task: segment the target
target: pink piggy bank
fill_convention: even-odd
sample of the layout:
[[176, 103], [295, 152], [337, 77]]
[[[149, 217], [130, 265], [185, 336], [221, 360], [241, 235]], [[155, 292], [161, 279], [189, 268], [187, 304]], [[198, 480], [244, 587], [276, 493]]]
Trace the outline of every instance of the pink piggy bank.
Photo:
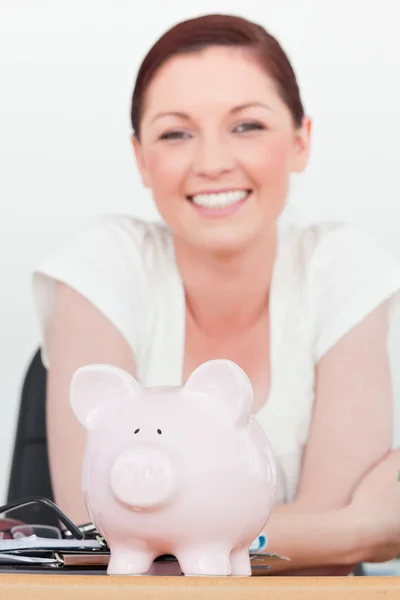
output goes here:
[[236, 364], [226, 360], [212, 360], [197, 367], [183, 387], [143, 387], [128, 373], [116, 367], [104, 365], [90, 365], [79, 369], [73, 376], [70, 392], [71, 405], [78, 419], [88, 432], [82, 479], [84, 499], [91, 519], [110, 547], [109, 574], [147, 574], [157, 556], [170, 553], [176, 557], [183, 573], [187, 575], [251, 575], [249, 547], [265, 526], [274, 503], [276, 480], [275, 460], [267, 437], [252, 415], [253, 391], [248, 377]]

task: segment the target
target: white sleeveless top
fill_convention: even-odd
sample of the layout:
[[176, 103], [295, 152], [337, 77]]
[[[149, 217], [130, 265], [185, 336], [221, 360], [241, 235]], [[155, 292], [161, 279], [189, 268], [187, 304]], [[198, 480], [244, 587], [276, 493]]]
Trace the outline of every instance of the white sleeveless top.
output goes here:
[[[400, 287], [400, 270], [392, 257], [387, 255], [364, 234], [351, 226], [336, 224], [325, 224], [304, 228], [291, 226], [279, 229], [277, 254], [270, 290], [270, 357], [271, 388], [266, 402], [256, 415], [270, 441], [278, 462], [278, 484], [276, 504], [294, 500], [298, 485], [303, 451], [307, 441], [314, 400], [315, 366], [322, 356], [355, 325], [386, 299], [394, 298]], [[34, 295], [42, 336], [42, 360], [48, 368], [46, 330], [52, 310], [54, 281], [59, 280], [77, 290], [104, 314], [125, 338], [134, 353], [139, 381], [146, 386], [181, 385], [184, 354], [185, 322], [185, 303], [182, 283], [176, 266], [172, 235], [164, 225], [142, 221], [129, 216], [107, 215], [90, 223], [78, 231], [34, 273]]]

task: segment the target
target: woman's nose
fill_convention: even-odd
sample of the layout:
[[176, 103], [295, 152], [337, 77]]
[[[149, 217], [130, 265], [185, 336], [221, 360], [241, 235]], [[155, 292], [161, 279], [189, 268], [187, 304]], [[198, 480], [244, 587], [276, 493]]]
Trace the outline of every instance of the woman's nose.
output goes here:
[[192, 167], [195, 174], [199, 176], [207, 177], [211, 179], [216, 179], [222, 174], [231, 171], [234, 167], [235, 163], [234, 158], [230, 150], [229, 146], [226, 142], [215, 137], [199, 140], [195, 150]]

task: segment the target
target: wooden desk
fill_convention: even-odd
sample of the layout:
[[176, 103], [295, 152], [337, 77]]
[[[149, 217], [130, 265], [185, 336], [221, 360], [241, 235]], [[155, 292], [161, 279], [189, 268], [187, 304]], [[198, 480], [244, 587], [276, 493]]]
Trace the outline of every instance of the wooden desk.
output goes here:
[[115, 598], [119, 600], [192, 600], [239, 600], [388, 600], [400, 600], [400, 577], [342, 577], [320, 578], [270, 577], [230, 578], [154, 577], [99, 576], [61, 575], [10, 575], [2, 574], [0, 578], [0, 600], [111, 600]]

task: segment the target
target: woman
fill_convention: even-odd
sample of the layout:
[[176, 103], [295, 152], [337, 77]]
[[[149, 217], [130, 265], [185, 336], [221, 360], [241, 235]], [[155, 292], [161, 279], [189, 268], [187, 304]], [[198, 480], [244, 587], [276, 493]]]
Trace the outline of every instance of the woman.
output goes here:
[[[311, 121], [305, 116], [293, 69], [277, 41], [259, 26], [233, 16], [211, 15], [181, 23], [166, 33], [148, 53], [139, 71], [132, 100], [133, 148], [144, 185], [150, 189], [166, 226], [143, 222], [127, 216], [105, 216], [88, 225], [44, 264], [35, 275], [36, 304], [43, 333], [43, 359], [48, 369], [48, 432], [52, 477], [57, 502], [76, 522], [88, 520], [81, 493], [80, 473], [85, 437], [69, 408], [68, 389], [73, 372], [86, 363], [114, 363], [132, 373], [145, 385], [181, 385], [198, 364], [215, 357], [230, 358], [248, 373], [255, 391], [254, 412], [271, 441], [279, 466], [277, 504], [268, 524], [269, 549], [291, 556], [290, 569], [344, 565], [347, 572], [358, 560], [392, 557], [398, 549], [393, 505], [398, 499], [392, 456], [373, 472], [372, 468], [389, 454], [392, 436], [392, 397], [386, 339], [390, 305], [400, 285], [399, 274], [386, 256], [358, 232], [346, 226], [328, 225], [284, 230], [277, 222], [286, 202], [291, 174], [305, 170], [310, 149]], [[380, 478], [391, 492], [384, 495], [390, 520], [383, 534], [382, 504], [370, 482]]]

